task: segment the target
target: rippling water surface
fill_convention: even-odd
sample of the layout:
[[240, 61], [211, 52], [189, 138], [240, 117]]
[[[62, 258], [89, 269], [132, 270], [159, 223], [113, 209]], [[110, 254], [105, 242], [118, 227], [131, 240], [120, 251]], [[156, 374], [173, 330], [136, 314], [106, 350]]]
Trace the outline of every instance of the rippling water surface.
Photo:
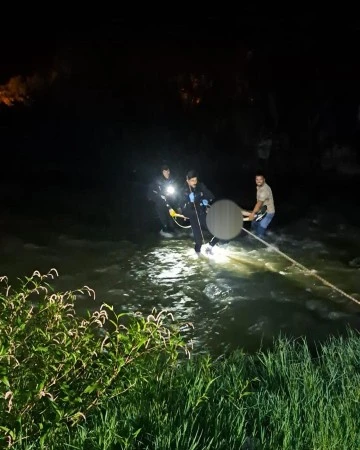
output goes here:
[[[296, 221], [271, 232], [268, 238], [271, 247], [267, 247], [244, 233], [236, 239], [217, 248], [214, 256], [198, 258], [194, 255], [191, 236], [183, 230], [176, 239], [162, 239], [155, 232], [114, 238], [110, 233], [100, 230], [90, 236], [86, 225], [70, 221], [52, 228], [49, 223], [17, 217], [6, 218], [7, 232], [1, 236], [1, 253], [0, 274], [12, 277], [30, 275], [35, 269], [44, 273], [54, 266], [61, 276], [54, 282], [57, 288], [67, 290], [87, 285], [96, 290], [96, 299], [82, 298], [78, 304], [79, 310], [96, 308], [103, 302], [111, 303], [119, 311], [141, 311], [147, 314], [154, 309], [171, 311], [177, 321], [193, 324], [193, 328], [183, 329], [194, 342], [194, 351], [201, 352], [209, 349], [216, 353], [239, 347], [250, 351], [269, 344], [280, 332], [293, 336], [305, 335], [312, 340], [322, 340], [331, 333], [343, 332], [347, 327], [360, 328], [360, 306], [321, 282], [310, 272], [305, 272], [278, 253], [277, 248], [334, 285], [360, 301], [360, 251], [357, 255], [360, 229], [340, 220], [325, 229], [320, 222], [331, 223], [325, 212], [318, 211], [317, 216]], [[22, 228], [32, 229], [31, 234], [16, 232], [16, 225], [20, 220]]]

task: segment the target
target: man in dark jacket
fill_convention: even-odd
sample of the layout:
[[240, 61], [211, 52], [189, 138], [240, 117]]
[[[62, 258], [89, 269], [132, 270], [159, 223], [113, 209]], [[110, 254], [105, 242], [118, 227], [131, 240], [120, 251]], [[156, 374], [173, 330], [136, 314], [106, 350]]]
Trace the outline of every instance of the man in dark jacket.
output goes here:
[[[203, 233], [203, 230], [207, 230], [206, 219], [207, 209], [214, 200], [214, 194], [208, 189], [204, 183], [198, 181], [198, 175], [195, 170], [191, 170], [187, 173], [185, 186], [183, 191], [182, 214], [189, 219], [193, 234], [195, 243], [195, 251], [198, 255], [201, 251], [202, 244], [205, 244]], [[209, 243], [209, 247], [207, 248], [207, 252], [211, 252], [213, 246], [220, 240], [213, 236]]]
[[179, 194], [178, 189], [174, 180], [171, 176], [171, 172], [168, 165], [163, 165], [161, 168], [161, 175], [155, 178], [155, 179], [149, 186], [147, 196], [150, 201], [154, 202], [156, 211], [162, 225], [162, 228], [159, 233], [164, 237], [173, 237], [175, 229], [172, 214], [176, 213], [173, 209], [177, 207]]

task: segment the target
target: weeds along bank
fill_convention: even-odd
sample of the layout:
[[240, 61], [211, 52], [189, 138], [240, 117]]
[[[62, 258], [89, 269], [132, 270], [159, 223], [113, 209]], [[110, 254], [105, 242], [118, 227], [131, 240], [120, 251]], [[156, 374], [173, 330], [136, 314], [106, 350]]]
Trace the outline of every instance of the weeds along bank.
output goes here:
[[278, 339], [270, 351], [248, 355], [239, 351], [215, 360], [208, 356], [194, 356], [188, 343], [180, 330], [183, 325], [164, 310], [146, 317], [139, 314], [116, 314], [111, 305], [103, 304], [99, 310], [90, 310], [86, 317], [78, 316], [75, 310], [76, 298], [86, 295], [91, 298], [96, 294], [88, 286], [79, 290], [57, 293], [50, 284], [57, 273], [54, 269], [44, 276], [37, 272], [11, 286], [9, 280], [2, 278], [0, 301], [0, 414], [1, 448], [28, 449], [64, 449], [68, 448], [109, 449], [185, 449], [312, 448], [327, 449], [356, 448], [360, 439], [360, 421], [358, 413], [358, 394], [360, 386], [360, 339], [356, 333], [350, 331], [347, 337], [331, 338], [315, 350], [310, 350], [305, 340]]

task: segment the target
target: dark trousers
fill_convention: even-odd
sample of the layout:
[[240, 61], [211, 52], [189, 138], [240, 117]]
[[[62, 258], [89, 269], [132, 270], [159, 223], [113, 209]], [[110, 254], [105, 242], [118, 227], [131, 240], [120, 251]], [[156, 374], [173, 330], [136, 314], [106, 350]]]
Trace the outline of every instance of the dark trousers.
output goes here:
[[[202, 230], [207, 230], [206, 217], [206, 213], [202, 210], [200, 208], [197, 216], [195, 212], [188, 215], [194, 238], [195, 244], [194, 248], [196, 252], [201, 252], [201, 247], [203, 243], [203, 234]], [[220, 240], [213, 236], [209, 243], [212, 247]], [[200, 221], [200, 226], [199, 224]]]
[[163, 230], [166, 231], [173, 231], [175, 227], [174, 226], [174, 222], [169, 213], [169, 211], [165, 204], [166, 203], [162, 201], [159, 201], [155, 202], [155, 208], [158, 216], [162, 225]]

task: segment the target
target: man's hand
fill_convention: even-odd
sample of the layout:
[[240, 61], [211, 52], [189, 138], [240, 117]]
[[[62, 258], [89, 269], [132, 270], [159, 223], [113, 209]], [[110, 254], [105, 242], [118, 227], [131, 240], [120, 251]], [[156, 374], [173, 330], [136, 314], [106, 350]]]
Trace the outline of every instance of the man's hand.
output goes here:
[[253, 212], [251, 212], [248, 217], [249, 221], [250, 221], [254, 220], [255, 216], [255, 213]]
[[171, 208], [170, 210], [169, 208], [169, 213], [172, 218], [177, 217], [179, 217], [184, 219], [186, 219], [184, 220], [189, 219], [183, 215], [179, 213], [175, 212], [175, 210]]

